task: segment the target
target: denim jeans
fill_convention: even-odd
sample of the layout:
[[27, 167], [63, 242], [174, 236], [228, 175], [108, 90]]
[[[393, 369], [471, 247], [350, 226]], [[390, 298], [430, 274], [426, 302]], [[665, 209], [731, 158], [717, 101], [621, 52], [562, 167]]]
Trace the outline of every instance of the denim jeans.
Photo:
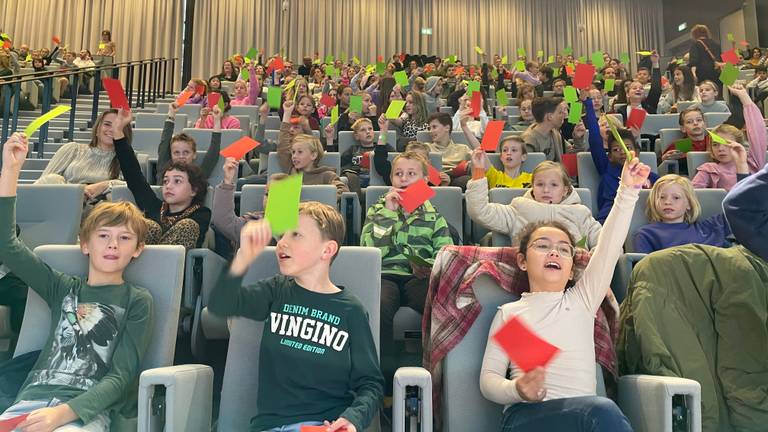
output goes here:
[[[44, 408], [57, 406], [64, 403], [54, 397], [50, 400], [34, 400], [30, 401], [24, 400], [20, 401], [6, 410], [5, 412], [0, 415], [0, 420], [6, 420]], [[109, 431], [110, 425], [110, 416], [104, 411], [86, 425], [81, 421], [72, 422], [54, 429], [54, 432], [105, 432]]]
[[267, 430], [262, 432], [300, 432], [302, 426], [319, 426], [323, 425], [323, 422], [311, 421], [306, 422], [302, 422], [289, 425], [280, 426]]
[[536, 403], [518, 403], [508, 408], [504, 413], [501, 430], [505, 432], [549, 431], [588, 432], [631, 432], [632, 428], [628, 420], [613, 401], [605, 397], [593, 396], [555, 399]]

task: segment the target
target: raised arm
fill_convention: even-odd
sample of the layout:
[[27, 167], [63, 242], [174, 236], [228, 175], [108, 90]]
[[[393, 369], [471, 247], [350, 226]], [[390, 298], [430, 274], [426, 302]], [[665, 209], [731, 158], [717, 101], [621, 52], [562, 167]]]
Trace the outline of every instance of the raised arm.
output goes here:
[[587, 91], [582, 90], [582, 99], [584, 103], [584, 108], [586, 112], [586, 125], [589, 132], [589, 145], [591, 156], [599, 175], [603, 174], [610, 163], [603, 145], [603, 139], [600, 132], [600, 128], [597, 117], [594, 111], [593, 103]]
[[116, 118], [113, 122], [112, 128], [115, 151], [121, 170], [129, 188], [133, 194], [137, 205], [140, 209], [146, 213], [158, 211], [163, 202], [157, 197], [141, 171], [140, 165], [132, 148], [130, 143], [123, 133], [123, 128], [133, 120], [132, 114], [121, 109], [118, 113]]
[[488, 181], [483, 174], [477, 174], [477, 170], [473, 170], [473, 179], [468, 182], [467, 187], [467, 192], [465, 195], [467, 211], [471, 219], [477, 222], [486, 228], [496, 232], [510, 234], [516, 232], [516, 226], [514, 222], [517, 218], [517, 211], [513, 206], [497, 203], [490, 203], [488, 195]]
[[235, 214], [235, 198], [234, 196], [235, 184], [234, 178], [238, 168], [238, 161], [233, 158], [227, 158], [223, 167], [224, 174], [222, 183], [217, 185], [214, 197], [211, 223], [215, 230], [234, 243], [239, 240], [240, 232], [246, 221]]
[[212, 113], [214, 121], [214, 127], [211, 140], [209, 147], [201, 164], [201, 169], [206, 179], [211, 176], [220, 156], [219, 154], [221, 145], [221, 126], [222, 114], [218, 106], [212, 108]]
[[249, 105], [256, 105], [258, 97], [261, 93], [262, 88], [257, 76], [255, 70], [253, 62], [248, 65], [249, 77], [249, 81], [250, 85], [249, 88], [248, 99]]
[[292, 114], [294, 107], [294, 102], [291, 100], [286, 100], [283, 104], [283, 116], [278, 137], [278, 144], [277, 151], [279, 163], [281, 168], [284, 172], [288, 172], [292, 168], [291, 155], [291, 148], [293, 137], [290, 132], [291, 125], [290, 123]]
[[655, 50], [651, 56], [652, 63], [651, 88], [646, 99], [647, 112], [654, 115], [657, 111], [658, 104], [662, 93], [661, 80], [661, 74], [659, 66], [659, 55]]
[[761, 111], [749, 96], [746, 90], [740, 85], [728, 86], [731, 94], [737, 96], [743, 105], [743, 113], [748, 140], [750, 145], [748, 153], [748, 160], [749, 170], [752, 174], [758, 171], [765, 165], [765, 159], [766, 147], [768, 144], [768, 134], [766, 131], [765, 123]]
[[474, 149], [480, 148], [481, 144], [479, 140], [475, 136], [468, 126], [468, 122], [471, 118], [472, 109], [470, 107], [466, 107], [461, 109], [457, 114], [459, 118], [459, 122], [463, 133], [467, 140], [470, 147]]
[[163, 167], [172, 159], [171, 148], [171, 141], [174, 133], [175, 123], [175, 116], [179, 106], [174, 102], [174, 103], [169, 104], [169, 109], [168, 116], [165, 122], [157, 152], [158, 156], [157, 167]]

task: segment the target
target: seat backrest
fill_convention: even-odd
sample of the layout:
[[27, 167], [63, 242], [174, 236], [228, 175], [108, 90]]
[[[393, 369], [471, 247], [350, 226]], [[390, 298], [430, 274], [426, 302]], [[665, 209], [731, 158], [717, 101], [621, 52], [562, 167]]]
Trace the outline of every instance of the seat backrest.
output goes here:
[[[625, 252], [630, 253], [636, 252], [633, 242], [635, 233], [643, 226], [649, 223], [646, 211], [648, 204], [648, 198], [650, 194], [650, 190], [644, 189], [640, 191], [639, 197], [634, 209], [625, 245]], [[699, 220], [702, 220], [723, 212], [722, 206], [722, 202], [728, 192], [723, 189], [695, 189], [694, 191], [701, 207], [701, 212]]]
[[[526, 155], [526, 160], [522, 162], [521, 168], [521, 172], [526, 172], [531, 173], [535, 169], [538, 164], [547, 159], [544, 153], [538, 152], [531, 152]], [[487, 157], [496, 169], [503, 171], [503, 167], [501, 162], [499, 153], [487, 153]]]
[[627, 293], [629, 283], [634, 265], [648, 254], [634, 253], [627, 253], [621, 255], [616, 265], [611, 284], [611, 289], [615, 296], [618, 303], [621, 304]]
[[[312, 201], [316, 201], [338, 208], [337, 197], [337, 188], [333, 185], [302, 185], [300, 200], [301, 202]], [[263, 211], [263, 200], [265, 193], [266, 185], [244, 185], [241, 192], [240, 211], [241, 215], [247, 212]]]
[[698, 167], [704, 163], [712, 161], [712, 159], [709, 152], [690, 151], [686, 153], [686, 161], [688, 169], [688, 175], [691, 179], [696, 175]]
[[641, 134], [658, 135], [660, 130], [666, 128], [673, 128], [678, 126], [678, 114], [648, 114], [641, 129]]
[[146, 154], [151, 158], [157, 158], [158, 155], [157, 150], [160, 143], [162, 132], [162, 126], [158, 128], [136, 128], [132, 130], [132, 134], [131, 145], [135, 152]]
[[193, 124], [199, 119], [202, 106], [201, 104], [190, 104], [188, 103], [178, 109], [177, 113], [186, 114], [188, 119], [188, 124]]
[[280, 130], [281, 120], [277, 115], [269, 115], [267, 118], [265, 125], [265, 129], [270, 130]]
[[[370, 154], [369, 156], [370, 160], [370, 173], [369, 186], [384, 186], [386, 183], [376, 169], [373, 161], [374, 155]], [[440, 172], [442, 169], [442, 155], [438, 152], [430, 152], [429, 157], [431, 165]], [[396, 156], [400, 154], [399, 152], [388, 152], [388, 161], [393, 161]]]
[[[272, 141], [276, 144], [277, 144], [279, 135], [279, 130], [267, 129], [265, 131], [265, 135], [264, 135], [266, 140]], [[320, 132], [317, 130], [312, 130], [312, 135], [316, 138], [320, 139]]]
[[83, 190], [85, 185], [75, 184], [63, 184], [61, 185], [19, 185], [17, 190], [16, 221], [21, 230], [20, 239], [31, 249], [43, 244], [76, 244], [82, 215]]
[[[343, 154], [355, 145], [354, 132], [352, 131], [339, 131], [338, 136], [338, 153]], [[394, 149], [397, 138], [396, 131], [387, 131], [387, 142], [390, 149]], [[379, 132], [375, 130], [374, 135], [374, 143], [378, 143]]]
[[453, 109], [451, 106], [441, 106], [443, 107], [439, 107], [439, 112], [446, 113], [452, 115], [454, 114]]
[[[215, 186], [222, 182], [224, 176], [223, 171], [223, 167], [225, 160], [225, 158], [219, 155], [216, 163], [208, 179], [208, 184], [211, 186]], [[199, 166], [201, 165], [207, 153], [206, 151], [198, 151], [197, 156], [195, 160], [195, 164]], [[235, 182], [237, 181], [237, 169], [234, 175], [236, 175]]]
[[[457, 187], [446, 186], [444, 187], [432, 187], [436, 194], [430, 201], [435, 208], [458, 233], [463, 239], [463, 198], [461, 188]], [[366, 205], [364, 214], [367, 214], [368, 209], [378, 201], [380, 197], [390, 190], [390, 186], [369, 186], [366, 190], [365, 201]]]
[[[213, 129], [190, 128], [186, 128], [182, 131], [195, 140], [197, 151], [207, 151], [210, 146], [213, 132]], [[221, 131], [221, 149], [224, 149], [239, 139], [243, 136], [243, 131], [240, 129], [225, 129]]]
[[[141, 365], [141, 370], [159, 367], [170, 366], [173, 362], [175, 350], [183, 280], [185, 256], [184, 246], [155, 245], [146, 247], [141, 255], [130, 263], [123, 274], [126, 282], [148, 289], [153, 299], [154, 318], [151, 341]], [[14, 356], [18, 356], [42, 348], [48, 337], [51, 324], [51, 309], [40, 296], [30, 289], [27, 301], [22, 327]], [[77, 245], [46, 245], [35, 248], [35, 253], [47, 264], [55, 270], [71, 275], [87, 277], [89, 261]]]
[[731, 115], [731, 113], [726, 113], [716, 112], [718, 113], [712, 112], [714, 113], [704, 113], [704, 117], [706, 124], [708, 128], [713, 128], [718, 126], [726, 121]]
[[[135, 199], [133, 194], [127, 186], [124, 185], [114, 186], [112, 190], [112, 202], [124, 201], [128, 201], [135, 204]], [[213, 205], [213, 197], [214, 191], [213, 187], [209, 185], [204, 204], [205, 207], [212, 209]], [[162, 186], [158, 185], [151, 185], [152, 190], [153, 190], [158, 198], [162, 199]]]
[[[600, 177], [595, 166], [590, 152], [579, 152], [577, 155], [578, 181], [580, 187], [592, 191], [591, 196], [592, 201], [590, 206], [593, 210], [593, 214], [599, 211], [598, 204], [598, 195], [599, 191]], [[639, 158], [641, 162], [649, 166], [654, 173], [658, 171], [656, 160], [656, 156], [654, 152], [640, 152]]]
[[680, 101], [676, 103], [678, 113], [682, 112], [687, 109], [696, 104], [698, 104], [701, 102], [691, 101]]
[[[461, 144], [469, 144], [466, 137], [462, 131], [451, 131], [451, 138], [454, 143]], [[417, 134], [416, 140], [420, 142], [428, 143], [433, 142], [429, 131], [418, 131]]]
[[231, 107], [230, 114], [239, 118], [242, 116], [248, 116], [251, 124], [255, 124], [258, 122], [259, 110], [259, 105], [235, 105]]
[[[164, 127], [167, 115], [163, 113], [136, 113], [135, 118], [135, 128], [144, 129], [148, 128], [155, 129], [161, 129]], [[187, 114], [177, 114], [175, 117], [174, 133], [178, 133], [187, 126]]]
[[676, 141], [681, 139], [684, 137], [683, 133], [678, 127], [673, 128], [666, 128], [659, 131], [660, 138], [655, 141], [655, 146], [654, 150], [659, 158], [663, 152], [668, 146]]
[[[318, 166], [328, 166], [333, 167], [338, 175], [340, 175], [340, 154], [337, 152], [325, 152]], [[279, 162], [277, 152], [270, 152], [268, 157], [267, 168], [267, 175], [271, 176], [272, 174], [284, 172], [281, 168]]]
[[236, 118], [237, 118], [240, 124], [240, 130], [244, 131], [243, 132], [243, 135], [249, 135], [250, 133], [250, 129], [251, 121], [249, 115], [245, 114], [239, 115], [229, 114]]
[[[258, 380], [260, 345], [264, 323], [238, 317], [231, 320], [230, 335], [222, 386], [218, 430], [227, 431], [241, 431], [248, 430], [250, 421], [257, 413]], [[381, 256], [378, 248], [343, 246], [331, 267], [330, 278], [336, 285], [341, 286], [353, 293], [367, 309], [371, 331], [378, 350], [379, 343], [379, 319]], [[251, 265], [243, 280], [244, 286], [276, 275], [278, 270], [274, 247], [267, 247]]]

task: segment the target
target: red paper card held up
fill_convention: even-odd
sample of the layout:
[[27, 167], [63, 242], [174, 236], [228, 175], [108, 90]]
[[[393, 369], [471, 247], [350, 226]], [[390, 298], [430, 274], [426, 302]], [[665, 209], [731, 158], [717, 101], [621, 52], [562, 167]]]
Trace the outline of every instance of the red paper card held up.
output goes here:
[[564, 153], [561, 157], [561, 162], [565, 168], [567, 172], [570, 177], [577, 177], [578, 173], [577, 155], [574, 153]]
[[201, 84], [196, 86], [196, 94], [201, 95], [205, 94], [206, 89], [205, 85], [204, 85]]
[[721, 56], [722, 60], [726, 62], [734, 65], [738, 64], [739, 60], [734, 48], [730, 50], [721, 53]]
[[208, 94], [207, 103], [208, 108], [212, 108], [217, 105], [221, 97], [221, 94], [217, 92], [213, 92]]
[[323, 93], [320, 100], [320, 103], [325, 106], [329, 108], [331, 108], [336, 105], [336, 100], [331, 96], [329, 94]]
[[409, 186], [402, 192], [400, 194], [401, 199], [400, 204], [406, 212], [411, 213], [425, 202], [430, 199], [435, 195], [435, 191], [431, 189], [424, 179], [421, 179]]
[[596, 70], [595, 66], [589, 64], [581, 63], [576, 65], [575, 74], [573, 81], [573, 86], [578, 89], [584, 89], [588, 88], [592, 85]]
[[113, 108], [119, 109], [121, 108], [126, 111], [130, 111], [130, 106], [120, 81], [116, 79], [108, 78], [103, 78], [102, 82], [103, 86], [107, 93]]
[[519, 317], [515, 316], [493, 335], [493, 338], [507, 354], [511, 361], [515, 363], [523, 372], [528, 372], [537, 367], [545, 367], [560, 350], [543, 339], [533, 332]]
[[370, 162], [371, 152], [369, 151], [370, 152], [365, 152], [361, 155], [360, 166], [361, 168], [370, 170]]
[[476, 91], [472, 93], [471, 106], [472, 112], [472, 116], [477, 118], [480, 114], [481, 110], [481, 93]]
[[57, 45], [61, 43], [61, 38], [55, 35], [53, 36], [52, 37], [52, 42]]
[[505, 123], [505, 121], [501, 120], [494, 120], [489, 122], [486, 126], [484, 134], [482, 139], [481, 148], [488, 152], [492, 152], [496, 151], [498, 144], [502, 134]]
[[195, 93], [190, 91], [186, 91], [179, 95], [179, 96], [176, 101], [176, 104], [180, 107], [184, 106], [187, 102], [194, 94]]
[[428, 173], [429, 183], [430, 183], [435, 186], [440, 186], [441, 182], [440, 171], [439, 171], [431, 165], [429, 165], [428, 169]]
[[244, 136], [230, 145], [224, 149], [220, 151], [220, 155], [224, 157], [231, 157], [239, 160], [243, 158], [248, 152], [260, 145], [260, 143], [247, 136]]
[[21, 423], [27, 418], [29, 414], [23, 414], [23, 415], [0, 421], [0, 432], [11, 432]]
[[643, 109], [636, 108], [632, 108], [628, 120], [627, 118], [626, 127], [630, 128], [634, 126], [641, 130], [648, 113]]

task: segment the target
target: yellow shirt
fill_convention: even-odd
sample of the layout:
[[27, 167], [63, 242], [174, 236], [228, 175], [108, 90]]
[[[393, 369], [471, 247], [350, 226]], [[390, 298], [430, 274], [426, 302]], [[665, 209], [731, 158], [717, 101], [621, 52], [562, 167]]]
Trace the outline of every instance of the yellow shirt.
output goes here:
[[517, 177], [513, 178], [509, 176], [502, 171], [500, 171], [493, 167], [490, 167], [486, 173], [486, 177], [488, 181], [488, 187], [491, 188], [497, 187], [516, 188], [527, 188], [531, 187], [532, 177], [532, 173], [522, 172]]

